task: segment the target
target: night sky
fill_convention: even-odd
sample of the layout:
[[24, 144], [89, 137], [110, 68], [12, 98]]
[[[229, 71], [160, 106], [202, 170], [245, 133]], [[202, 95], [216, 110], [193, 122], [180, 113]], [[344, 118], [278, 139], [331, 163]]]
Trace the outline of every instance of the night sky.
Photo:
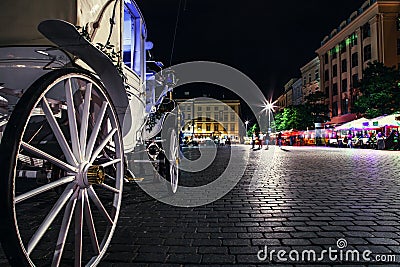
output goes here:
[[276, 98], [283, 90], [284, 85], [291, 77], [300, 77], [300, 68], [316, 56], [315, 50], [319, 48], [321, 40], [363, 4], [364, 0], [307, 0], [303, 1], [293, 0], [280, 1], [260, 0], [237, 1], [232, 0], [136, 0], [145, 18], [148, 31], [148, 39], [154, 43], [153, 56], [155, 60], [162, 61], [167, 67], [170, 62], [171, 51], [179, 3], [181, 1], [180, 15], [176, 38], [172, 64], [200, 60], [213, 61], [226, 64], [238, 69], [250, 77], [262, 90], [266, 97], [270, 98], [274, 92]]

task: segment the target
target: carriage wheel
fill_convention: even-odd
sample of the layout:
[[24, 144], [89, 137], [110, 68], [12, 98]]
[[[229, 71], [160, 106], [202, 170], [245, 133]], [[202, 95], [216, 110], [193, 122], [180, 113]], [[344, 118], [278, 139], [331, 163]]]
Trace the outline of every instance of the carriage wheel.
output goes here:
[[50, 72], [34, 83], [24, 94], [16, 106], [4, 132], [0, 153], [0, 202], [1, 238], [3, 247], [12, 266], [58, 266], [62, 265], [87, 266], [97, 265], [108, 247], [115, 229], [120, 209], [123, 181], [123, 156], [121, 132], [116, 112], [102, 84], [92, 74], [74, 69], [64, 69]]
[[178, 137], [175, 130], [171, 129], [169, 134], [170, 138], [168, 146], [169, 152], [169, 158], [168, 156], [169, 164], [169, 175], [172, 193], [176, 193], [178, 185], [179, 175], [179, 144]]

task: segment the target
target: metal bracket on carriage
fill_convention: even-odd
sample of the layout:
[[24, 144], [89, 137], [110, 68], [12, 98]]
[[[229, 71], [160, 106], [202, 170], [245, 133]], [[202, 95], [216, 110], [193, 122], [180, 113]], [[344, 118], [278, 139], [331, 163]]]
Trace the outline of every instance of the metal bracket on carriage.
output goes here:
[[68, 22], [61, 20], [45, 20], [39, 24], [38, 29], [46, 38], [64, 50], [85, 62], [89, 67], [93, 69], [103, 83], [112, 100], [117, 111], [120, 122], [123, 122], [127, 107], [129, 106], [128, 100], [123, 79], [119, 74], [115, 66], [108, 56], [98, 49], [90, 42], [79, 33], [74, 25]]

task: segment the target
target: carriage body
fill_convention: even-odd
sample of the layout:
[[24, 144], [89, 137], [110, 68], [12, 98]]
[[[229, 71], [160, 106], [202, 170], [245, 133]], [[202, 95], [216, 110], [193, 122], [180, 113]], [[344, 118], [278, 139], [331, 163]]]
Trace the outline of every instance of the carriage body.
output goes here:
[[[53, 43], [38, 30], [38, 26], [42, 21], [52, 19], [64, 20], [78, 27], [82, 35], [88, 34], [92, 45], [98, 48], [107, 44], [112, 48], [107, 51], [109, 57], [112, 52], [120, 53], [120, 58], [113, 58], [113, 64], [117, 65], [119, 61], [124, 80], [124, 89], [107, 88], [115, 105], [119, 107], [118, 111], [121, 125], [124, 133], [124, 151], [129, 154], [134, 148], [137, 141], [141, 139], [145, 122], [149, 114], [156, 106], [157, 99], [154, 83], [146, 84], [146, 50], [152, 47], [151, 42], [146, 42], [147, 34], [146, 26], [140, 10], [134, 1], [84, 0], [65, 1], [58, 0], [20, 1], [6, 0], [0, 3], [2, 10], [8, 10], [0, 15], [0, 25], [8, 25], [0, 36], [0, 78], [1, 111], [3, 122], [0, 131], [5, 129], [6, 119], [12, 112], [13, 107], [18, 99], [29, 86], [37, 79], [53, 69], [60, 68], [73, 64], [101, 76], [102, 70], [93, 70], [88, 62], [83, 61], [80, 56], [66, 51]], [[110, 28], [110, 18], [115, 24]], [[10, 95], [10, 91], [19, 93]], [[49, 56], [40, 52], [45, 51]]]
[[[146, 73], [146, 50], [152, 48], [152, 44], [146, 41], [147, 33], [146, 26], [139, 8], [133, 0], [17, 0], [2, 0], [0, 4], [0, 22], [2, 26], [0, 37], [0, 237], [3, 248], [11, 265], [16, 266], [72, 266], [96, 266], [105, 254], [116, 226], [121, 204], [123, 184], [127, 179], [127, 154], [133, 152], [138, 142], [152, 137], [160, 131], [163, 120], [159, 120], [153, 131], [146, 131], [146, 124], [150, 114], [155, 112], [170, 89], [155, 72]], [[172, 161], [170, 174], [177, 170], [178, 151], [175, 147]], [[174, 130], [169, 143], [179, 147]], [[177, 177], [172, 179], [177, 187]]]

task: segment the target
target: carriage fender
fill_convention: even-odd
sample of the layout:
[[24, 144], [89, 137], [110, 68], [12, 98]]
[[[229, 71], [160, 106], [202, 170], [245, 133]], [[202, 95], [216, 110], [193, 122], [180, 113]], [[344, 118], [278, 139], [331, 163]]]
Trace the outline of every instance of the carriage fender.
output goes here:
[[117, 112], [121, 128], [123, 129], [122, 124], [129, 105], [128, 97], [125, 88], [124, 82], [116, 67], [109, 57], [97, 48], [79, 33], [73, 24], [62, 20], [45, 20], [39, 24], [38, 29], [48, 40], [52, 42], [60, 48], [80, 59], [91, 68], [93, 69], [98, 76], [105, 87]]

